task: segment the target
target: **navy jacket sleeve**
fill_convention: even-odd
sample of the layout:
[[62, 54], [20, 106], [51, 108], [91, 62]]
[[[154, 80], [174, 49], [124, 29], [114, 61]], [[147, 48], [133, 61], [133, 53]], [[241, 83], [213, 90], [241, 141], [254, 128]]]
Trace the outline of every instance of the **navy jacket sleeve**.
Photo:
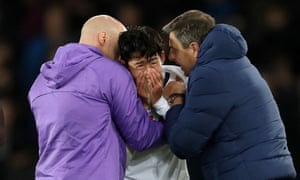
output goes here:
[[[172, 151], [180, 158], [189, 158], [199, 156], [210, 139], [213, 135], [215, 131], [219, 126], [231, 107], [231, 105], [226, 86], [223, 82], [222, 78], [217, 72], [212, 69], [206, 68], [197, 68], [192, 75], [188, 87], [185, 104], [184, 106], [174, 106], [167, 112], [165, 131]], [[226, 105], [222, 102], [228, 103]]]

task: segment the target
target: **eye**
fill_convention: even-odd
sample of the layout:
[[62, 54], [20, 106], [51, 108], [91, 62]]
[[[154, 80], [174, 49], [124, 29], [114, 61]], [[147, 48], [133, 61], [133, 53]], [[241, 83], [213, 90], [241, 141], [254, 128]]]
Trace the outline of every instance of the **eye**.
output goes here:
[[138, 63], [137, 62], [136, 67], [143, 67], [145, 65], [142, 63]]
[[154, 65], [158, 63], [158, 59], [157, 56], [153, 56], [148, 59], [148, 63], [151, 63], [149, 64]]
[[144, 69], [145, 65], [145, 62], [144, 61], [140, 61], [135, 64], [135, 68], [139, 70]]

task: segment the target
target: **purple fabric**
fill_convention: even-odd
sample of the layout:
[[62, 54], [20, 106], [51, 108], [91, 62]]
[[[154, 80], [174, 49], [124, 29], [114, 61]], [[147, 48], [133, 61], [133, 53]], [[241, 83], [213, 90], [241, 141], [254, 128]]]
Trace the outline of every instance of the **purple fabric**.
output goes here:
[[137, 95], [136, 89], [133, 79], [127, 70], [121, 65], [115, 61], [108, 59], [101, 54], [97, 48], [91, 46], [80, 44], [69, 44], [59, 48], [53, 60], [42, 65], [41, 69], [41, 73], [37, 78], [32, 86], [28, 96], [32, 111], [34, 114], [39, 136], [39, 160], [36, 167], [36, 179], [65, 179], [80, 180], [84, 179], [93, 180], [122, 180], [124, 177], [126, 154], [125, 143], [132, 148], [136, 150], [143, 150], [162, 143], [162, 133], [163, 125], [159, 122], [149, 120], [148, 114], [144, 109], [140, 100]]

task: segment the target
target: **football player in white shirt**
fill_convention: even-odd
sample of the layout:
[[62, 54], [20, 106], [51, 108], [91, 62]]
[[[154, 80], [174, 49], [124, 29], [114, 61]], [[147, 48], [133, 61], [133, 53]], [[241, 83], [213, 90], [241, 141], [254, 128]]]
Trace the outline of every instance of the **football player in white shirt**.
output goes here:
[[[169, 107], [168, 102], [162, 97], [159, 104], [151, 105], [151, 90], [146, 90], [151, 88], [151, 76], [148, 74], [155, 73], [161, 73], [165, 80], [161, 86], [165, 85], [171, 81], [179, 80], [186, 84], [187, 79], [183, 74], [180, 67], [172, 65], [161, 65], [165, 62], [164, 41], [158, 32], [151, 28], [146, 26], [138, 26], [127, 29], [129, 31], [122, 32], [119, 38], [119, 47], [121, 60], [126, 66], [132, 74], [137, 85], [138, 92], [142, 99], [144, 107], [149, 111], [149, 120], [163, 121], [163, 117], [161, 117], [157, 111], [167, 111]], [[127, 149], [127, 163], [125, 180], [189, 180], [185, 161], [178, 158], [172, 153], [167, 143], [166, 143], [142, 152], [133, 151], [129, 146]], [[184, 92], [184, 88], [183, 91], [177, 95], [182, 95]], [[156, 106], [159, 108], [154, 108]]]

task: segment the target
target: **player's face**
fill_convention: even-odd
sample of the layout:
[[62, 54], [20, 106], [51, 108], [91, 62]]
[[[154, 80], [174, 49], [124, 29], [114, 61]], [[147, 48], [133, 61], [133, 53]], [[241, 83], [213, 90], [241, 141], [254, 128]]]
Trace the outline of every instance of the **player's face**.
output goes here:
[[157, 53], [147, 58], [146, 56], [142, 56], [138, 53], [133, 53], [133, 54], [130, 60], [129, 58], [128, 65], [129, 71], [130, 71], [135, 79], [137, 78], [140, 73], [145, 73], [150, 69], [148, 68], [154, 69], [158, 72], [161, 72], [162, 70], [162, 61], [161, 56]]

